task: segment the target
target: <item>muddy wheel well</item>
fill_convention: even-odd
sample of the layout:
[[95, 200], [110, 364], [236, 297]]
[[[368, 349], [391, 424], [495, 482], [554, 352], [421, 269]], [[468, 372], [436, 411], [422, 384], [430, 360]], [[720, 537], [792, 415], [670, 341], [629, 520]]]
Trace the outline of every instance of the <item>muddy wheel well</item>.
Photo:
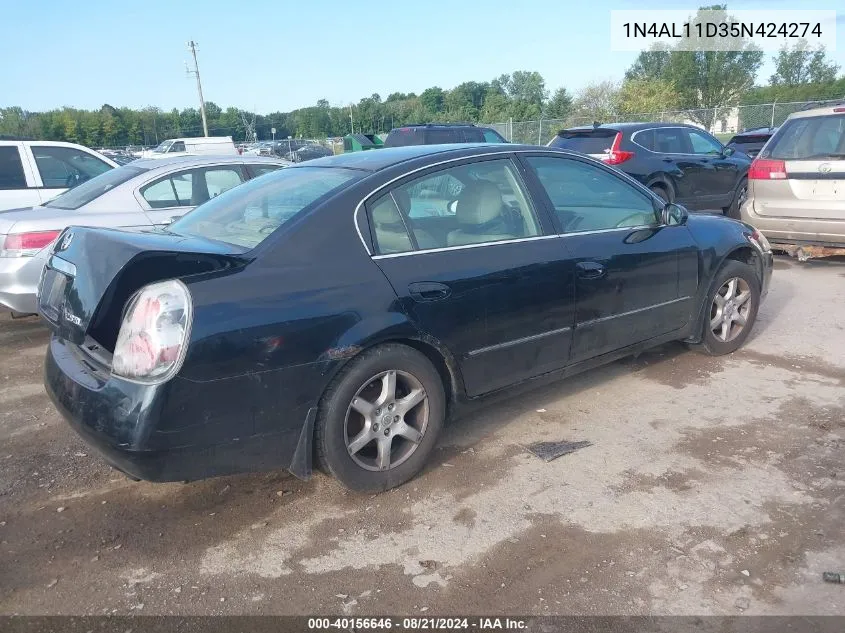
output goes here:
[[437, 370], [440, 375], [446, 397], [447, 407], [451, 408], [452, 403], [453, 403], [458, 392], [458, 378], [456, 368], [451, 368], [444, 357], [438, 349], [432, 345], [423, 341], [412, 339], [399, 339], [390, 342], [406, 345], [415, 349], [423, 354], [430, 360]]
[[753, 266], [759, 277], [762, 283], [762, 278], [761, 261], [758, 253], [750, 246], [744, 246], [733, 251], [727, 255], [726, 260], [733, 260]]

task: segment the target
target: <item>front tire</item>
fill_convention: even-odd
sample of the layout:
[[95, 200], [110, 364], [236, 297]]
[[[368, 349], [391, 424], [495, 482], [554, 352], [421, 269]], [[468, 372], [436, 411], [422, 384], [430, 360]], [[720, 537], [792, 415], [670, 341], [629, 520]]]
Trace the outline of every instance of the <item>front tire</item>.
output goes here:
[[439, 373], [429, 360], [418, 351], [404, 345], [388, 344], [366, 351], [343, 368], [327, 390], [321, 402], [316, 423], [316, 453], [320, 467], [340, 481], [345, 487], [358, 492], [380, 492], [402, 484], [418, 474], [433, 449], [445, 419], [445, 393]]
[[716, 356], [731, 353], [740, 348], [749, 335], [756, 320], [760, 299], [760, 283], [753, 266], [734, 260], [728, 260], [721, 267], [715, 278], [708, 294], [701, 343], [696, 347], [706, 353]]

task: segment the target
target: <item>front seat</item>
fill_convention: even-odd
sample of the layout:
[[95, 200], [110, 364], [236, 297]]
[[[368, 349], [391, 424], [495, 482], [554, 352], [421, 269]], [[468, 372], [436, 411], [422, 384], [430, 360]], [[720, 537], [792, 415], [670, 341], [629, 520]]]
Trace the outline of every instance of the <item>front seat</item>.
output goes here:
[[434, 237], [425, 230], [414, 227], [413, 221], [410, 217], [411, 203], [410, 196], [406, 190], [402, 189], [398, 189], [393, 192], [393, 197], [404, 220], [407, 225], [413, 232], [418, 245], [419, 249], [427, 249], [436, 248], [441, 245], [437, 243]]
[[487, 181], [477, 181], [464, 186], [458, 198], [456, 212], [456, 220], [459, 228], [450, 232], [447, 237], [447, 246], [452, 246], [512, 239], [517, 237], [511, 230], [504, 215], [505, 205], [498, 187], [494, 183]]

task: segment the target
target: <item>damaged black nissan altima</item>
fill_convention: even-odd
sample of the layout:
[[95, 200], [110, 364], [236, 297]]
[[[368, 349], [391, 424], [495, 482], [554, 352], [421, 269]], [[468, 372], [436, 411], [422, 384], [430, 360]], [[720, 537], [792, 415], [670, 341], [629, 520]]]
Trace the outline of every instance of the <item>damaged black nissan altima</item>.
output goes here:
[[53, 330], [45, 363], [45, 388], [66, 420], [113, 465], [135, 478], [159, 481], [188, 480], [238, 472], [283, 468], [302, 478], [310, 476], [313, 460], [352, 490], [377, 491], [401, 484], [421, 471], [449, 412], [510, 387], [572, 374], [671, 340], [683, 340], [711, 354], [731, 353], [746, 340], [769, 284], [773, 260], [767, 241], [753, 227], [725, 217], [690, 215], [679, 205], [666, 204], [629, 177], [583, 155], [531, 146], [443, 145], [386, 149], [319, 159], [263, 176], [215, 197], [160, 232], [142, 232], [72, 227], [57, 238], [41, 278], [39, 312]]

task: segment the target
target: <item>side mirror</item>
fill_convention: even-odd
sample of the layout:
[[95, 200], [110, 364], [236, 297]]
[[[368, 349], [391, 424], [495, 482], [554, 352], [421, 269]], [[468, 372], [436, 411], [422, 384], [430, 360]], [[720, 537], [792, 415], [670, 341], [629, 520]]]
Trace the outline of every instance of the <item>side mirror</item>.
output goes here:
[[734, 155], [736, 151], [735, 148], [731, 147], [725, 147], [722, 152], [723, 156], [728, 157]]
[[663, 208], [661, 212], [661, 223], [666, 226], [681, 225], [687, 221], [688, 215], [688, 211], [681, 205], [674, 203], [667, 203]]

